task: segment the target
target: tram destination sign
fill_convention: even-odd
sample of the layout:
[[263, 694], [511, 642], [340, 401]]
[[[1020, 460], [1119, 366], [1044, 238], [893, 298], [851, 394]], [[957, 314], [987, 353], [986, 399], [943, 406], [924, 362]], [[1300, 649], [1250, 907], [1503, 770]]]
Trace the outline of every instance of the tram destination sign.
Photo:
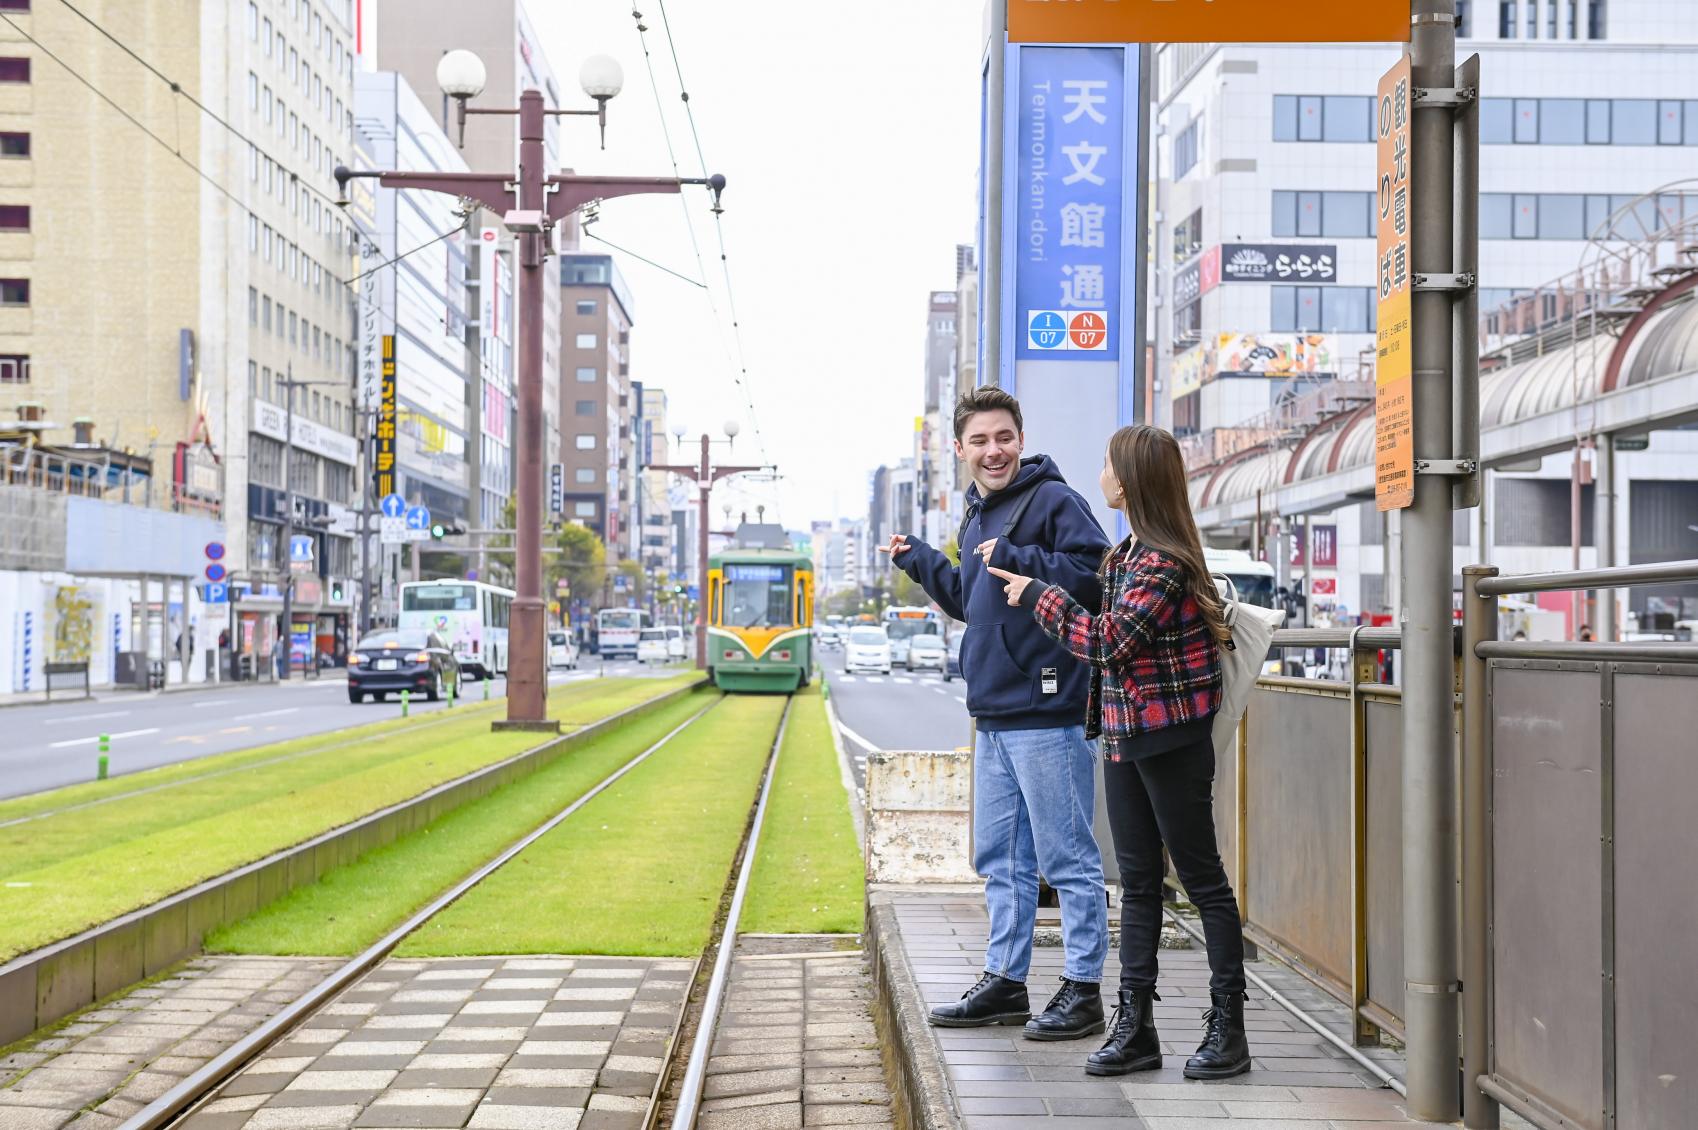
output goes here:
[[1410, 37], [1411, 0], [1305, 0], [1301, 5], [1262, 0], [1008, 0], [1007, 34], [1011, 43], [1113, 43], [1162, 42], [1407, 42]]

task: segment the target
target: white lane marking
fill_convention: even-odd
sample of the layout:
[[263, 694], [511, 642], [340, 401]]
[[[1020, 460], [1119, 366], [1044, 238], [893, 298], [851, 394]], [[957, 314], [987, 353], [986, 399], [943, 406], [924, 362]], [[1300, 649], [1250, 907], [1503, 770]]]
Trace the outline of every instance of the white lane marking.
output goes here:
[[227, 699], [223, 700], [216, 700], [196, 702], [192, 704], [194, 708], [198, 709], [202, 708], [226, 705], [236, 702], [238, 700]]
[[945, 695], [948, 693], [942, 686], [935, 686], [931, 688], [936, 694]]
[[[91, 737], [61, 741], [50, 743], [49, 748], [64, 748], [97, 743], [100, 739], [97, 735]], [[147, 728], [109, 734], [107, 738], [114, 740], [151, 734], [159, 732], [159, 727]]]
[[842, 734], [854, 743], [862, 747], [869, 752], [880, 752], [878, 747], [845, 725], [839, 719], [839, 729]]
[[957, 695], [953, 696], [957, 701], [965, 705], [965, 696]]
[[119, 710], [69, 717], [49, 719], [44, 721], [43, 725], [55, 725], [124, 716], [131, 712], [125, 710]]
[[845, 683], [852, 683], [856, 681], [856, 676], [848, 674], [845, 674], [840, 677], [839, 681]]
[[233, 721], [242, 721], [252, 719], [278, 716], [298, 712], [300, 707], [286, 707], [267, 711], [235, 716]]
[[881, 676], [867, 676], [866, 681], [873, 684], [881, 684], [885, 681], [885, 677]]
[[895, 676], [893, 680], [895, 683], [904, 684], [910, 684], [915, 681], [909, 676]]

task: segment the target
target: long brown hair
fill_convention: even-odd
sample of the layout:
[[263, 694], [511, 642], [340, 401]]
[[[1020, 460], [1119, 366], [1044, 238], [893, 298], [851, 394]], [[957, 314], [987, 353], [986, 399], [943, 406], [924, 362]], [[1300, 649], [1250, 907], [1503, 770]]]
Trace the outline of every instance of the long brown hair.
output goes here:
[[1178, 561], [1186, 572], [1186, 589], [1201, 609], [1216, 640], [1224, 643], [1231, 635], [1225, 619], [1225, 607], [1209, 571], [1189, 499], [1184, 461], [1176, 440], [1169, 431], [1149, 425], [1135, 425], [1119, 428], [1109, 440], [1108, 457], [1111, 469], [1123, 492], [1123, 510], [1138, 542]]

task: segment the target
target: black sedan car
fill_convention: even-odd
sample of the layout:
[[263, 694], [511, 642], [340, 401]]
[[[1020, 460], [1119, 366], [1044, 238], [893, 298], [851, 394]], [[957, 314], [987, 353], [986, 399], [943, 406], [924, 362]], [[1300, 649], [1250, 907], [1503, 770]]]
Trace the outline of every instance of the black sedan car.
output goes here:
[[436, 701], [452, 690], [457, 697], [460, 693], [460, 671], [452, 650], [435, 634], [419, 630], [388, 629], [376, 631], [363, 638], [348, 657], [348, 696], [351, 703], [361, 703], [369, 693], [381, 702], [389, 692], [410, 691], [423, 694], [430, 701]]
[[945, 664], [943, 675], [944, 681], [948, 682], [962, 675], [960, 664], [960, 651], [964, 633], [959, 631], [952, 634], [947, 642]]

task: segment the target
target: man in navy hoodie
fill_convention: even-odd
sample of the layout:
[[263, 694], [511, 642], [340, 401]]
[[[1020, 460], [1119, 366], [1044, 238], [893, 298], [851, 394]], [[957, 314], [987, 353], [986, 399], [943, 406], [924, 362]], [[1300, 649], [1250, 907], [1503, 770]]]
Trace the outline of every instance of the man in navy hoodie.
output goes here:
[[[1104, 1017], [1099, 987], [1108, 942], [1102, 861], [1093, 833], [1096, 749], [1083, 735], [1090, 671], [1039, 630], [1031, 616], [1008, 606], [1000, 583], [985, 571], [990, 564], [1061, 586], [1089, 608], [1099, 604], [1098, 567], [1110, 544], [1086, 503], [1066, 482], [1049, 456], [1023, 457], [1023, 426], [1019, 402], [1001, 389], [986, 386], [962, 396], [954, 411], [955, 450], [971, 472], [959, 566], [918, 538], [898, 534], [882, 548], [948, 614], [969, 624], [960, 656], [969, 712], [975, 720], [974, 795], [975, 870], [985, 878], [990, 929], [983, 976], [959, 1001], [931, 1011], [931, 1024], [952, 1027], [1023, 1023], [1028, 1039], [1078, 1039], [1104, 1030]], [[1027, 989], [1040, 873], [1060, 895], [1065, 952], [1063, 985], [1041, 1015], [1031, 1018]]]

